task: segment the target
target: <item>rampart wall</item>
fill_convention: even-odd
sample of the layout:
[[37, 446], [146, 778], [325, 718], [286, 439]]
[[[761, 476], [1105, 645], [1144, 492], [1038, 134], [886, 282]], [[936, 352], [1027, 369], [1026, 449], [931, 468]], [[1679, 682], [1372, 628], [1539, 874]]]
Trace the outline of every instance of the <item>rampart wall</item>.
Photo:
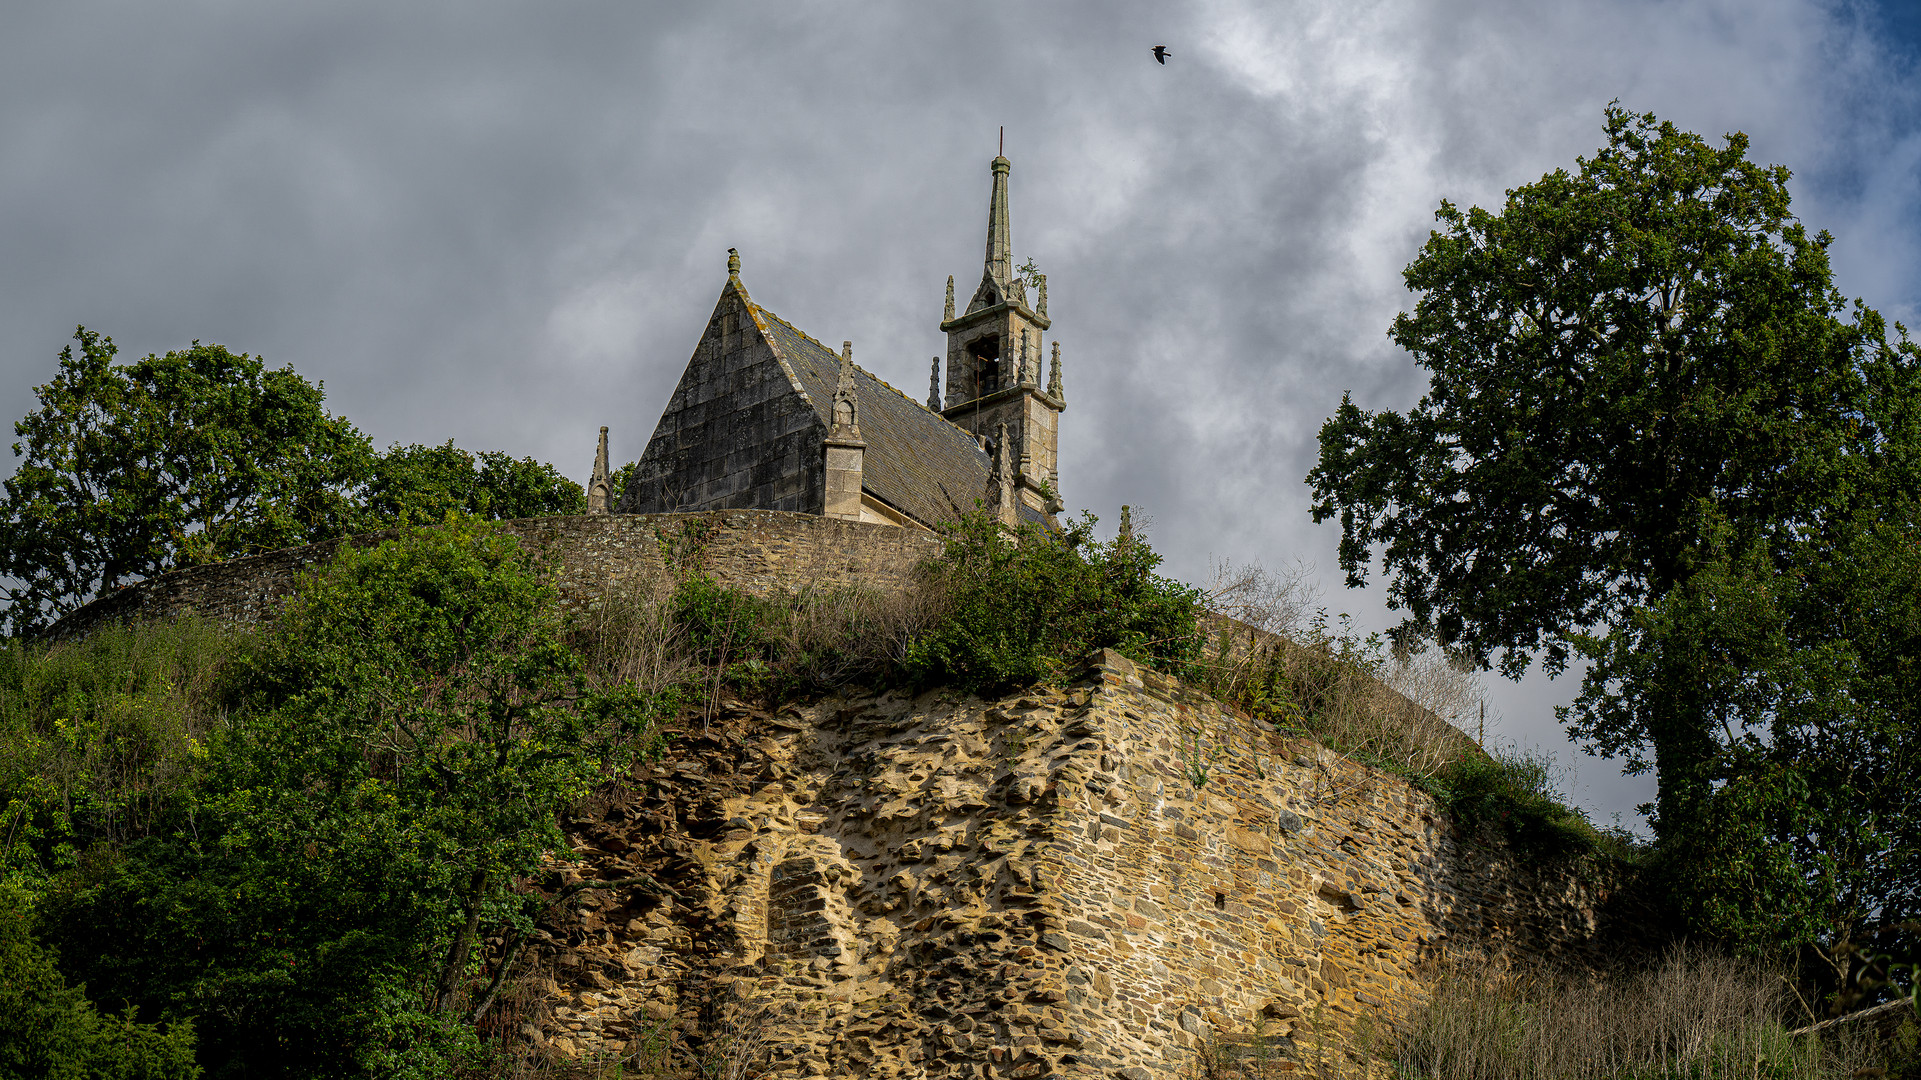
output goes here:
[[[879, 587], [905, 583], [922, 562], [940, 553], [940, 540], [928, 532], [785, 512], [734, 510], [683, 514], [558, 516], [511, 520], [501, 525], [553, 560], [558, 588], [566, 604], [587, 603], [625, 582], [655, 578], [676, 546], [698, 540], [703, 568], [719, 582], [762, 594], [777, 587], [834, 586], [860, 582]], [[191, 613], [223, 623], [249, 625], [271, 620], [305, 571], [330, 558], [340, 543], [375, 544], [393, 534], [378, 532], [346, 540], [286, 549], [257, 556], [172, 571], [127, 587], [71, 613], [51, 630], [55, 637], [79, 636], [104, 622], [128, 619], [163, 619]]]
[[[1646, 912], [1594, 866], [1530, 865], [1505, 848], [1463, 835], [1418, 787], [1228, 710], [1193, 688], [1104, 651], [1065, 684], [984, 701], [943, 690], [833, 699], [771, 712], [727, 702], [709, 732], [677, 739], [670, 754], [584, 806], [569, 825], [574, 857], [555, 866], [562, 880], [646, 878], [662, 886], [591, 890], [537, 948], [544, 1013], [523, 1032], [566, 1053], [636, 1053], [667, 1024], [758, 1041], [779, 1076], [1058, 1077], [1165, 1080], [1201, 1075], [1204, 1056], [1240, 1058], [1244, 1066], [1344, 1075], [1364, 1070], [1392, 1026], [1420, 1004], [1447, 957], [1599, 966], [1648, 941]], [[563, 598], [576, 605], [658, 576], [675, 553], [697, 544], [703, 569], [722, 582], [759, 592], [810, 585], [904, 584], [940, 542], [923, 532], [775, 511], [524, 519], [505, 526], [552, 558]], [[237, 624], [269, 620], [305, 570], [335, 549], [322, 544], [162, 575], [77, 611], [56, 629], [71, 636], [111, 619], [198, 614]]]
[[1105, 651], [1066, 684], [987, 701], [940, 692], [838, 698], [768, 716], [744, 705], [581, 812], [570, 828], [577, 850], [564, 875], [616, 881], [644, 873], [664, 886], [603, 893], [545, 940], [541, 1039], [566, 1053], [635, 1053], [668, 1021], [762, 1048], [776, 1077], [1038, 1077], [1173, 1080], [1204, 1076], [1383, 1075], [1394, 1026], [1420, 1005], [1450, 957], [1521, 966], [1549, 959], [1596, 968], [1645, 941], [1641, 909], [1596, 868], [1527, 864], [1503, 846], [1462, 835], [1414, 785], [1229, 712], [1192, 689]]

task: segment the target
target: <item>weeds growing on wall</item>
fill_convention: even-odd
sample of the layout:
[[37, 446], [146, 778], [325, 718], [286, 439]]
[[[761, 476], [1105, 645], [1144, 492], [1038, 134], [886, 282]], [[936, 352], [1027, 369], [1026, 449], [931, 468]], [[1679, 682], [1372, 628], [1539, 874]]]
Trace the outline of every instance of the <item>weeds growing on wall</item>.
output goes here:
[[1406, 776], [1427, 776], [1438, 771], [1473, 749], [1457, 725], [1467, 724], [1481, 701], [1480, 680], [1437, 651], [1396, 654], [1379, 634], [1357, 634], [1345, 616], [1332, 619], [1324, 608], [1315, 608], [1303, 572], [1276, 576], [1257, 566], [1223, 567], [1205, 596], [1208, 609], [1205, 660], [1196, 665], [1198, 680], [1211, 694], [1280, 730], [1303, 733], [1338, 751]]
[[1416, 780], [1447, 809], [1457, 824], [1472, 831], [1499, 838], [1518, 853], [1537, 861], [1599, 856], [1635, 861], [1643, 855], [1637, 841], [1626, 831], [1597, 828], [1582, 812], [1569, 806], [1556, 784], [1553, 758], [1512, 747], [1458, 760]]
[[1108, 542], [1093, 537], [1097, 519], [1088, 513], [1056, 534], [1025, 525], [1010, 538], [999, 524], [984, 514], [972, 514], [946, 531], [943, 556], [924, 570], [924, 585], [944, 600], [943, 617], [911, 643], [902, 668], [914, 683], [952, 685], [975, 692], [1058, 678], [1099, 648], [1111, 648], [1132, 659], [1174, 674], [1189, 674], [1203, 653], [1201, 592], [1157, 573], [1161, 558], [1140, 536], [1125, 533]]
[[1165, 671], [1191, 675], [1203, 652], [1201, 593], [1156, 573], [1161, 558], [1138, 536], [1098, 541], [1091, 514], [1058, 533], [1027, 527], [1010, 534], [988, 516], [974, 513], [948, 528], [942, 555], [926, 564], [910, 588], [884, 591], [857, 587], [805, 588], [760, 596], [719, 584], [706, 574], [700, 556], [703, 537], [679, 529], [661, 536], [667, 576], [637, 588], [631, 582], [604, 597], [576, 627], [577, 645], [599, 678], [608, 682], [633, 681], [655, 690], [671, 686], [709, 705], [724, 691], [769, 702], [856, 685], [948, 685], [980, 693], [1062, 677], [1097, 650], [1106, 647]]

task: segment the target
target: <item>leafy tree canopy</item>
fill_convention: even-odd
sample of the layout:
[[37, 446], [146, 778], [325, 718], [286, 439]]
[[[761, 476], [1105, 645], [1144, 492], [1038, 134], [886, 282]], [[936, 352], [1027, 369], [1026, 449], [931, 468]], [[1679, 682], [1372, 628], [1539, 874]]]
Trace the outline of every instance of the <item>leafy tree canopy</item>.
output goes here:
[[558, 473], [551, 465], [494, 451], [474, 455], [449, 443], [438, 446], [393, 446], [376, 461], [366, 492], [366, 511], [371, 522], [437, 522], [450, 512], [490, 519], [506, 519], [557, 514], [576, 514], [585, 512], [585, 493], [580, 485]]
[[1840, 321], [1843, 300], [1830, 284], [1826, 234], [1811, 237], [1790, 214], [1786, 169], [1750, 163], [1744, 135], [1716, 147], [1667, 123], [1609, 106], [1606, 145], [1572, 175], [1560, 169], [1511, 192], [1500, 214], [1441, 203], [1438, 229], [1404, 275], [1419, 301], [1392, 324], [1391, 337], [1431, 373], [1428, 394], [1408, 413], [1367, 413], [1347, 399], [1321, 430], [1321, 459], [1310, 475], [1316, 521], [1337, 517], [1342, 524], [1341, 564], [1358, 587], [1378, 549], [1389, 577], [1390, 601], [1408, 612], [1406, 630], [1438, 638], [1518, 677], [1538, 648], [1553, 672], [1569, 659], [1568, 631], [1608, 623], [1633, 604], [1662, 595], [1692, 570], [1698, 509], [1709, 500], [1743, 531], [1778, 526], [1833, 483], [1837, 447], [1858, 432], [1860, 380], [1855, 357], [1874, 340], [1878, 320]]
[[194, 1062], [194, 1039], [191, 1023], [176, 1023], [161, 1027], [134, 1022], [130, 1017], [100, 1012], [79, 987], [69, 986], [55, 966], [53, 954], [32, 936], [26, 895], [13, 883], [0, 883], [0, 1078], [24, 1080], [29, 1077], [53, 1080], [190, 1080], [202, 1074]]
[[1442, 203], [1437, 230], [1404, 275], [1419, 299], [1390, 332], [1430, 373], [1429, 393], [1408, 413], [1368, 413], [1347, 399], [1321, 430], [1321, 459], [1311, 475], [1317, 520], [1341, 520], [1343, 569], [1360, 585], [1378, 551], [1407, 635], [1431, 637], [1517, 678], [1538, 652], [1555, 673], [1577, 652], [1593, 662], [1579, 700], [1562, 717], [1592, 749], [1659, 773], [1656, 838], [1678, 904], [1696, 930], [1749, 945], [1820, 944], [1842, 983], [1857, 948], [1915, 916], [1921, 841], [1911, 824], [1918, 737], [1913, 658], [1921, 653], [1921, 520], [1913, 494], [1921, 477], [1921, 350], [1858, 303], [1851, 312], [1831, 283], [1825, 234], [1810, 236], [1790, 212], [1785, 169], [1749, 163], [1742, 135], [1716, 146], [1663, 122], [1609, 107], [1606, 145], [1591, 158], [1510, 192], [1500, 214]]
[[15, 455], [25, 458], [5, 484], [6, 502], [0, 513], [0, 578], [6, 578], [7, 624], [14, 634], [37, 629], [98, 594], [167, 569], [320, 540], [337, 534], [360, 514], [353, 491], [368, 475], [374, 456], [357, 429], [322, 408], [322, 389], [287, 368], [269, 371], [258, 358], [195, 342], [190, 348], [116, 366], [113, 341], [83, 327], [74, 334], [80, 350], [62, 349], [57, 377], [37, 390], [42, 407], [16, 424]]
[[259, 358], [196, 342], [189, 348], [118, 366], [112, 340], [82, 327], [62, 354], [56, 378], [37, 389], [40, 408], [15, 424], [14, 454], [25, 459], [6, 484], [0, 518], [0, 621], [13, 635], [35, 632], [97, 596], [165, 570], [302, 544], [408, 522], [432, 523], [452, 512], [493, 519], [582, 512], [583, 489], [546, 464], [497, 452], [473, 454], [452, 446], [394, 446], [382, 455], [347, 420], [324, 411], [323, 389], [286, 367], [269, 371]]

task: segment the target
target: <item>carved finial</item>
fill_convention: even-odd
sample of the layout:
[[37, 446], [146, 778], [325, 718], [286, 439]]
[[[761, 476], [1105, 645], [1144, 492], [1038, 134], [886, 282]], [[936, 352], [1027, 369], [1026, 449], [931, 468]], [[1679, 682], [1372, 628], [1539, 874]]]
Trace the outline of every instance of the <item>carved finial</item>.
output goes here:
[[937, 355], [932, 358], [930, 377], [930, 391], [927, 403], [931, 410], [938, 412], [942, 410], [940, 379], [940, 357]]
[[1046, 507], [1048, 513], [1059, 513], [1065, 508], [1059, 492], [1059, 475], [1057, 469], [1049, 472], [1047, 480], [1051, 496]]
[[1052, 347], [1052, 359], [1048, 389], [1048, 393], [1057, 400], [1064, 403], [1064, 390], [1062, 378], [1061, 345], [1055, 340]]
[[1037, 283], [1037, 304], [1036, 311], [1042, 318], [1046, 318], [1048, 305], [1047, 279], [1045, 274], [1037, 273], [1034, 276]]
[[605, 515], [611, 512], [612, 495], [609, 468], [608, 443], [608, 426], [600, 426], [597, 452], [592, 475], [587, 490], [587, 514], [592, 515]]
[[1007, 423], [1001, 422], [997, 427], [994, 451], [989, 480], [989, 498], [998, 518], [1004, 525], [1013, 526], [1018, 523], [1018, 512], [1015, 501], [1015, 477], [1011, 454]]
[[737, 249], [729, 248], [727, 265], [730, 279], [737, 279], [741, 269], [741, 260]]
[[1021, 329], [1021, 340], [1019, 358], [1018, 378], [1021, 385], [1028, 385], [1035, 381], [1030, 375], [1030, 335], [1028, 329]]
[[1123, 545], [1131, 544], [1133, 537], [1133, 531], [1131, 517], [1131, 508], [1124, 504], [1121, 508], [1121, 512], [1117, 542]]
[[853, 368], [851, 341], [844, 341], [836, 391], [833, 398], [831, 439], [847, 441], [858, 441], [861, 437], [858, 426], [857, 407], [854, 391]]
[[955, 316], [954, 276], [949, 275], [947, 281], [943, 322], [952, 321]]

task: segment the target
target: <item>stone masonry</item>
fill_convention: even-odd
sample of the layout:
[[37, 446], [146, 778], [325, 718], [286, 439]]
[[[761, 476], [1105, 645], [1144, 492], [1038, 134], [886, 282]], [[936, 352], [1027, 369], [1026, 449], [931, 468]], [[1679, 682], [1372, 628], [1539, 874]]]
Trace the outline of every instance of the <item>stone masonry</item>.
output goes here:
[[1390, 1027], [1423, 999], [1438, 960], [1449, 957], [1599, 966], [1639, 934], [1636, 908], [1607, 881], [1560, 866], [1526, 866], [1504, 849], [1461, 836], [1422, 791], [1300, 738], [1280, 737], [1188, 688], [1105, 651], [1071, 682], [987, 702], [942, 691], [835, 699], [769, 714], [736, 702], [715, 728], [586, 806], [570, 827], [576, 849], [562, 880], [651, 875], [661, 887], [615, 891], [546, 936], [540, 990], [548, 1012], [529, 1033], [562, 1053], [631, 1052], [674, 1022], [709, 1039], [758, 1042], [773, 1076], [890, 1077], [1096, 1077], [1138, 1080], [1200, 1076], [1204, 1056], [1335, 1076], [1366, 1072]]
[[[733, 701], [655, 761], [588, 801], [568, 824], [574, 850], [546, 884], [645, 876], [656, 884], [588, 892], [544, 933], [537, 951], [536, 1018], [521, 1033], [565, 1053], [632, 1053], [671, 1024], [710, 1044], [751, 1034], [779, 1076], [1102, 1077], [1159, 1080], [1197, 1075], [1204, 1055], [1270, 1059], [1272, 1066], [1340, 1074], [1363, 1070], [1385, 1030], [1422, 1001], [1438, 961], [1454, 956], [1599, 967], [1644, 940], [1647, 921], [1631, 893], [1592, 868], [1527, 865], [1498, 844], [1462, 835], [1419, 788], [1233, 712], [1186, 685], [1104, 651], [1066, 682], [987, 701], [940, 690], [834, 698], [770, 712]], [[564, 601], [579, 606], [623, 588], [654, 588], [689, 544], [716, 580], [755, 591], [855, 583], [899, 588], [940, 545], [929, 533], [802, 514], [728, 512], [535, 518], [504, 524], [550, 559]], [[333, 551], [319, 545], [166, 574], [82, 608], [55, 629], [72, 636], [116, 618], [168, 618], [188, 611], [239, 624], [269, 621], [307, 568]]]
[[[558, 516], [512, 520], [500, 524], [552, 560], [557, 585], [565, 605], [582, 605], [630, 582], [656, 580], [675, 544], [697, 541], [702, 546], [704, 570], [722, 584], [763, 594], [780, 587], [849, 585], [858, 582], [885, 589], [906, 583], [920, 564], [940, 553], [941, 540], [925, 531], [880, 528], [806, 514], [743, 510], [683, 514]], [[52, 637], [80, 636], [105, 621], [169, 618], [190, 612], [225, 624], [252, 625], [271, 621], [302, 575], [331, 557], [339, 542], [374, 544], [394, 534], [378, 532], [346, 540], [286, 549], [257, 556], [172, 571], [124, 588], [72, 612], [51, 629]]]

